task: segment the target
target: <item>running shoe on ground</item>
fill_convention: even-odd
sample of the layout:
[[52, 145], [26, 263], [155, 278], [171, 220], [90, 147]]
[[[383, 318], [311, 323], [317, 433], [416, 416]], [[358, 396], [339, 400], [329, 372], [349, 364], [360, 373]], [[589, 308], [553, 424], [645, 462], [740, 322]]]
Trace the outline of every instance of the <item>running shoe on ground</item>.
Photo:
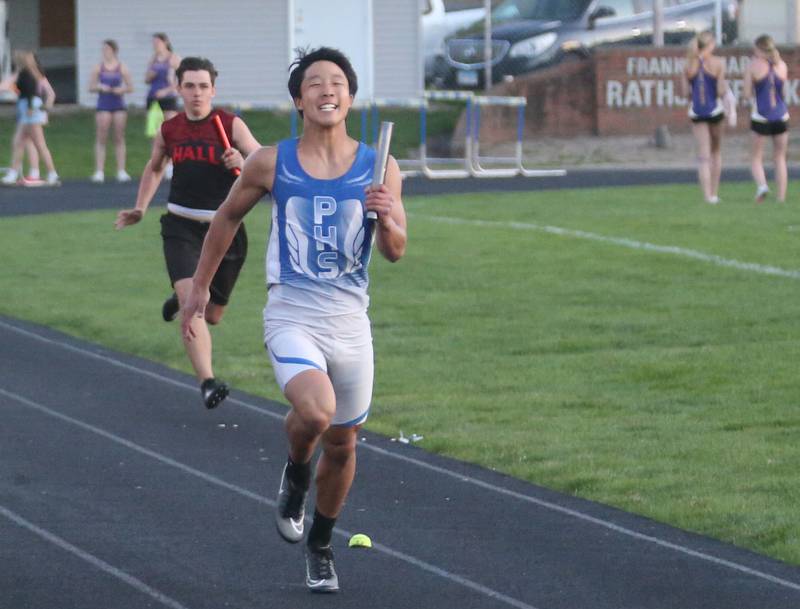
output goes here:
[[303, 539], [304, 531], [305, 504], [308, 491], [297, 486], [290, 481], [287, 475], [287, 466], [285, 465], [283, 471], [277, 500], [276, 517], [276, 525], [278, 532], [283, 539], [290, 543], [298, 543]]
[[96, 171], [90, 178], [91, 183], [103, 183], [105, 178], [104, 176], [104, 172], [100, 171]]
[[56, 172], [49, 172], [46, 181], [48, 186], [60, 186], [61, 184], [60, 178]]
[[228, 386], [224, 383], [214, 378], [208, 378], [201, 385], [201, 394], [204, 402], [207, 409], [212, 409], [216, 407], [228, 396], [229, 392]]
[[338, 577], [335, 571], [333, 552], [330, 546], [322, 548], [314, 548], [307, 545], [305, 549], [306, 569], [306, 585], [312, 592], [319, 593], [334, 593], [339, 591]]
[[180, 304], [177, 296], [174, 292], [162, 305], [162, 316], [165, 322], [170, 322], [174, 320], [180, 310]]
[[3, 185], [12, 186], [17, 184], [19, 180], [19, 176], [18, 172], [13, 170], [8, 170], [0, 181]]
[[129, 182], [131, 181], [131, 177], [126, 171], [122, 170], [121, 170], [117, 172], [116, 177], [116, 181], [120, 183], [124, 183]]
[[768, 185], [759, 185], [755, 197], [755, 201], [758, 203], [762, 203], [770, 192]]

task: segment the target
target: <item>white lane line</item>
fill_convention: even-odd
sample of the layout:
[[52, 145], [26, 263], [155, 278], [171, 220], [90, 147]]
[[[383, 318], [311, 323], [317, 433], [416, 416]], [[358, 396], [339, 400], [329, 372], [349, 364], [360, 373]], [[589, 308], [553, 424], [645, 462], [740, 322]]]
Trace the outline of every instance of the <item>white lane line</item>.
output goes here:
[[692, 259], [718, 266], [732, 268], [738, 270], [798, 280], [800, 276], [800, 271], [780, 268], [775, 266], [740, 261], [677, 246], [666, 246], [625, 238], [606, 236], [590, 232], [563, 228], [554, 226], [510, 221], [496, 221], [436, 216], [423, 214], [409, 213], [410, 217], [448, 224], [533, 231], [556, 235], [600, 242], [632, 249], [671, 255]]
[[[149, 449], [108, 431], [64, 414], [12, 392], [0, 388], [0, 394], [5, 396], [27, 407], [63, 421], [112, 441], [118, 444], [212, 484], [264, 505], [275, 507], [275, 501], [234, 484], [175, 460], [160, 453]], [[517, 609], [537, 609], [536, 607], [506, 595], [466, 578], [384, 545], [374, 543], [373, 548], [380, 552], [472, 590], [492, 599], [499, 601]], [[336, 526], [334, 533], [347, 540], [355, 533]], [[186, 609], [179, 605], [175, 609]]]
[[138, 591], [147, 595], [164, 605], [173, 609], [187, 609], [186, 606], [144, 583], [140, 580], [119, 569], [88, 552], [77, 547], [58, 536], [32, 523], [4, 506], [0, 505], [0, 515], [49, 542], [87, 562], [97, 568], [124, 582]]
[[[359, 443], [359, 449], [366, 449], [390, 458], [397, 459], [452, 478], [467, 483], [593, 524], [632, 538], [651, 543], [717, 565], [792, 589], [800, 591], [800, 584], [774, 576], [770, 574], [678, 544], [653, 536], [642, 533], [564, 506], [521, 493], [405, 455], [393, 452], [365, 443]], [[197, 388], [193, 385], [142, 369], [119, 360], [60, 341], [48, 338], [4, 322], [0, 319], [0, 326], [40, 341], [95, 358], [115, 366], [146, 375], [164, 382], [196, 392]], [[229, 402], [233, 403], [259, 414], [283, 422], [284, 415], [273, 412], [257, 405], [233, 398], [228, 398]]]

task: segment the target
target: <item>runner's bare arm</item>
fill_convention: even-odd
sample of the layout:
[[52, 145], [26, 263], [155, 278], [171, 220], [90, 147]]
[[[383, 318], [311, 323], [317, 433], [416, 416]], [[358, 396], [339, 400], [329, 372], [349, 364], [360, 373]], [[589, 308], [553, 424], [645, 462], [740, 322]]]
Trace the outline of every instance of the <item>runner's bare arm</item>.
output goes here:
[[237, 116], [233, 121], [232, 129], [233, 135], [233, 140], [232, 145], [240, 151], [245, 158], [249, 157], [253, 153], [261, 148], [261, 146], [244, 122]]
[[742, 94], [745, 100], [749, 102], [752, 97], [753, 93], [753, 88], [752, 63], [747, 69], [744, 76], [744, 80], [743, 85]]
[[120, 64], [120, 68], [123, 79], [123, 85], [117, 88], [116, 94], [121, 94], [132, 93], [134, 90], [132, 78], [130, 72], [128, 68], [125, 64]]
[[406, 222], [406, 216], [402, 201], [402, 181], [398, 164], [393, 157], [389, 156], [384, 184], [377, 189], [367, 188], [366, 209], [375, 211], [378, 216], [376, 227], [377, 236], [376, 243], [378, 249], [387, 260], [394, 262], [400, 259], [404, 255], [407, 241]]
[[97, 93], [103, 91], [99, 82], [99, 74], [100, 68], [98, 63], [92, 70], [90, 74], [88, 91], [92, 93]]
[[154, 139], [151, 156], [144, 168], [140, 183], [135, 208], [122, 210], [118, 214], [114, 227], [118, 230], [130, 225], [138, 223], [143, 217], [161, 181], [163, 173], [169, 158], [167, 154], [166, 146], [160, 130]]
[[217, 211], [206, 235], [198, 264], [193, 279], [192, 291], [182, 311], [182, 333], [190, 341], [194, 336], [191, 325], [192, 317], [204, 314], [205, 308], [209, 300], [209, 289], [211, 281], [222, 259], [229, 247], [244, 217], [272, 187], [277, 153], [277, 148], [266, 147], [259, 149], [252, 153], [245, 164], [241, 174], [234, 184], [226, 199]]
[[681, 84], [681, 91], [683, 97], [688, 98], [691, 92], [690, 88], [689, 73], [688, 75], [689, 68], [688, 64], [683, 72], [680, 80]]
[[722, 59], [718, 58], [718, 63], [717, 90], [717, 94], [719, 98], [724, 98], [726, 94], [728, 89], [728, 85], [726, 77], [726, 67], [725, 63]]
[[242, 168], [244, 164], [245, 159], [261, 147], [259, 143], [252, 134], [247, 126], [239, 117], [235, 117], [233, 121], [232, 130], [232, 138], [231, 147], [224, 152], [222, 156], [222, 161], [227, 169], [231, 169], [235, 167]]

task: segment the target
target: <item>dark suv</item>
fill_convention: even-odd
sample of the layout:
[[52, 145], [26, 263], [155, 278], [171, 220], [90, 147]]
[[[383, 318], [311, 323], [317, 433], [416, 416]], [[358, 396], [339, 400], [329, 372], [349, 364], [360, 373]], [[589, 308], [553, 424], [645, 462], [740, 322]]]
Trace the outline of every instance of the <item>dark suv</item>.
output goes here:
[[[592, 48], [619, 45], [650, 45], [653, 41], [653, 0], [503, 0], [492, 9], [492, 81], [497, 82], [550, 65], [566, 59], [586, 56]], [[483, 87], [484, 61], [483, 20], [446, 39], [446, 60], [449, 68], [443, 79], [446, 87], [472, 88]], [[716, 0], [664, 0], [663, 29], [666, 44], [685, 44], [696, 32], [713, 28]], [[728, 38], [735, 37], [735, 1], [727, 4], [723, 16], [723, 30]]]

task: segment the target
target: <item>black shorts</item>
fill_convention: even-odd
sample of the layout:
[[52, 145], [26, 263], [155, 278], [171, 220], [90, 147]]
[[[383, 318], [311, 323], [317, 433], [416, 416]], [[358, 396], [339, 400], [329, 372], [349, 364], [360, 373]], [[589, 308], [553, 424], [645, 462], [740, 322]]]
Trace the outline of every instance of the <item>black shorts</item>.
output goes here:
[[763, 136], [773, 136], [782, 134], [788, 132], [788, 124], [786, 121], [760, 122], [752, 120], [751, 123], [751, 130], [756, 133]]
[[[167, 270], [172, 286], [176, 282], [193, 276], [198, 263], [204, 239], [210, 224], [196, 221], [169, 213], [161, 216], [161, 233]], [[236, 234], [217, 271], [212, 280], [210, 288], [210, 301], [223, 307], [227, 305], [240, 271], [247, 256], [247, 234], [243, 223]]]
[[153, 103], [158, 103], [162, 111], [178, 111], [178, 102], [177, 97], [169, 96], [171, 97], [157, 98], [148, 98], [146, 104], [147, 109], [149, 109]]
[[725, 113], [720, 113], [714, 116], [704, 117], [692, 117], [691, 120], [694, 123], [700, 123], [717, 124], [721, 122], [725, 117]]

